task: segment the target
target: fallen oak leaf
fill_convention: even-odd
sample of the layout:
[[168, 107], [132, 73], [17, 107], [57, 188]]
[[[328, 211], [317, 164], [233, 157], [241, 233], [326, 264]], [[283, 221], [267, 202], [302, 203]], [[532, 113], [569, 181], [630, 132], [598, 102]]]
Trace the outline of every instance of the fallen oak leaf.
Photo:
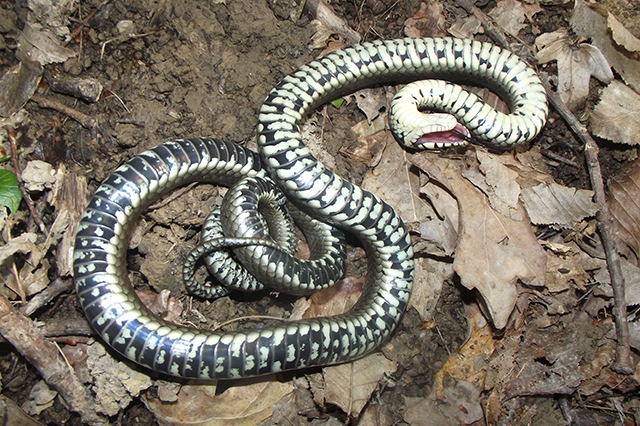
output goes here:
[[589, 95], [589, 81], [592, 76], [604, 83], [610, 83], [613, 79], [613, 74], [607, 60], [597, 47], [586, 43], [574, 44], [565, 30], [559, 30], [552, 33], [546, 33], [536, 38], [535, 44], [539, 50], [536, 56], [539, 62], [543, 64], [556, 60], [558, 71], [558, 93], [571, 110], [575, 110], [581, 106]]
[[367, 357], [348, 363], [324, 368], [325, 386], [325, 402], [337, 405], [352, 418], [357, 418], [369, 400], [373, 392], [384, 375], [392, 373], [397, 367], [396, 362], [388, 360], [382, 353], [375, 353]]
[[559, 225], [563, 227], [570, 228], [585, 218], [594, 216], [598, 210], [598, 206], [593, 200], [593, 191], [587, 190], [581, 190], [567, 187], [554, 183], [547, 184], [543, 183], [536, 186], [523, 189], [520, 197], [529, 216], [532, 222], [537, 225]]
[[[497, 212], [490, 207], [484, 195], [469, 182], [462, 177], [459, 167], [455, 167], [450, 164], [451, 160], [436, 158], [432, 161], [422, 157], [412, 161], [427, 173], [431, 172], [430, 177], [448, 188], [457, 199], [460, 210], [459, 238], [453, 266], [463, 285], [470, 289], [477, 289], [481, 295], [488, 314], [496, 328], [500, 329], [506, 326], [512, 310], [517, 300], [516, 282], [520, 280], [526, 284], [536, 286], [543, 286], [545, 282], [546, 254], [538, 242], [529, 223], [525, 221], [515, 221]], [[441, 171], [433, 173], [436, 169]]]
[[152, 412], [161, 424], [166, 426], [175, 425], [186, 425], [215, 426], [219, 425], [252, 426], [258, 424], [272, 415], [274, 404], [294, 390], [291, 382], [283, 383], [273, 380], [269, 380], [245, 385], [236, 385], [218, 394], [216, 384], [202, 385], [185, 385], [180, 389], [176, 402], [167, 403], [153, 397], [151, 392], [143, 395], [143, 401], [148, 409]]
[[538, 3], [528, 4], [515, 0], [500, 0], [494, 9], [489, 12], [489, 16], [493, 18], [500, 27], [505, 29], [510, 34], [515, 37], [518, 37], [519, 33], [525, 26], [525, 20], [533, 21], [533, 16], [543, 10]]
[[[640, 90], [640, 63], [634, 55], [631, 55], [612, 38], [611, 30], [607, 23], [607, 18], [602, 14], [608, 14], [604, 8], [596, 2], [588, 4], [582, 0], [575, 0], [572, 17], [570, 22], [572, 30], [580, 37], [590, 39], [592, 44], [600, 50], [607, 61], [611, 65], [627, 84], [631, 86], [636, 91]], [[590, 7], [593, 6], [597, 11]]]
[[608, 25], [611, 30], [612, 36], [616, 43], [624, 48], [630, 52], [640, 52], [640, 40], [633, 35], [612, 13], [608, 13], [607, 17], [607, 21]]
[[602, 91], [600, 102], [595, 107], [591, 115], [589, 122], [589, 127], [596, 136], [618, 143], [624, 143], [630, 145], [636, 145], [640, 144], [640, 95], [624, 84], [618, 81], [614, 81]]

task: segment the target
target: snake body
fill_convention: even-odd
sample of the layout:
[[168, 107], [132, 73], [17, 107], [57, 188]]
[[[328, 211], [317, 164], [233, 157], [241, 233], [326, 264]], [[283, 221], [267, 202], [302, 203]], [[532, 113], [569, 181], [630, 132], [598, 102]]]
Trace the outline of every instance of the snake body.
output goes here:
[[[260, 155], [230, 143], [209, 139], [190, 139], [169, 142], [138, 155], [120, 167], [98, 188], [79, 224], [74, 256], [74, 272], [80, 304], [94, 328], [109, 345], [128, 358], [151, 369], [176, 376], [208, 378], [236, 378], [310, 366], [335, 364], [360, 357], [376, 349], [397, 326], [409, 300], [414, 270], [412, 246], [406, 226], [392, 208], [374, 195], [342, 179], [319, 163], [304, 145], [300, 133], [301, 120], [322, 103], [367, 85], [439, 76], [471, 79], [499, 89], [506, 94], [508, 103], [515, 108], [515, 131], [522, 137], [498, 138], [498, 147], [512, 146], [534, 138], [546, 119], [546, 103], [540, 94], [544, 92], [534, 73], [514, 55], [492, 45], [473, 41], [444, 39], [406, 39], [362, 44], [339, 50], [309, 63], [283, 79], [269, 94], [259, 113], [259, 138]], [[346, 230], [360, 239], [368, 254], [368, 272], [362, 296], [353, 308], [343, 315], [289, 322], [254, 330], [237, 332], [211, 332], [176, 326], [152, 315], [137, 298], [127, 278], [126, 263], [127, 243], [136, 218], [155, 200], [172, 189], [193, 181], [212, 181], [228, 185], [244, 176], [271, 177], [292, 202], [312, 216]], [[476, 115], [464, 101], [461, 107], [468, 110], [466, 115], [493, 131], [502, 124]]]

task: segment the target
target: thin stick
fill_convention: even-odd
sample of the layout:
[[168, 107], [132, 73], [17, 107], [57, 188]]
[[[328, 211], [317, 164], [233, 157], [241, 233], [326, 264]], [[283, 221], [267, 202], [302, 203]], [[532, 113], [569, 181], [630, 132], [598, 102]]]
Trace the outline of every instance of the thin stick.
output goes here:
[[600, 164], [598, 158], [599, 149], [596, 143], [586, 129], [566, 106], [559, 96], [551, 87], [547, 77], [543, 76], [542, 81], [550, 101], [556, 110], [565, 120], [575, 133], [585, 145], [585, 154], [592, 187], [595, 193], [594, 200], [599, 208], [596, 217], [604, 248], [614, 296], [614, 303], [613, 312], [617, 336], [616, 359], [610, 368], [617, 373], [631, 375], [634, 371], [631, 356], [629, 340], [629, 332], [626, 313], [626, 306], [624, 280], [621, 270], [620, 257], [617, 246], [612, 218], [606, 202], [605, 189]]
[[0, 295], [0, 334], [23, 356], [38, 370], [48, 385], [56, 390], [72, 410], [79, 414], [83, 423], [93, 425], [109, 425], [108, 419], [96, 413], [95, 402], [87, 390], [70, 367], [65, 362], [60, 355], [57, 345], [44, 338], [34, 323], [15, 310], [6, 298]]
[[37, 94], [32, 95], [31, 100], [36, 102], [41, 107], [55, 110], [63, 113], [70, 117], [87, 129], [94, 129], [97, 125], [97, 121], [93, 118], [74, 109], [60, 103]]
[[7, 132], [14, 165], [14, 170], [17, 182], [23, 198], [34, 220], [43, 234], [48, 237], [49, 233], [42, 220], [38, 212], [37, 212], [28, 192], [26, 192], [21, 176], [21, 171], [18, 158], [16, 143], [16, 133], [11, 127], [6, 127]]
[[80, 21], [81, 23], [69, 36], [67, 40], [63, 44], [64, 47], [79, 34], [86, 25], [104, 5], [105, 5], [111, 0], [105, 0], [97, 7], [86, 17]]

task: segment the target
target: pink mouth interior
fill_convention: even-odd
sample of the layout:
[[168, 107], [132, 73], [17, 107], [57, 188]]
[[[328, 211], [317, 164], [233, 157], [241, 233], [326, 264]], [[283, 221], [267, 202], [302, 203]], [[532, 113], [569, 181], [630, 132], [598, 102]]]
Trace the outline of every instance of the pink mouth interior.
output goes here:
[[459, 134], [469, 137], [469, 131], [465, 127], [458, 123], [453, 130], [447, 131], [427, 133], [421, 136], [415, 143], [416, 146], [427, 144], [437, 144], [438, 146], [445, 145], [457, 145], [466, 143], [466, 139]]

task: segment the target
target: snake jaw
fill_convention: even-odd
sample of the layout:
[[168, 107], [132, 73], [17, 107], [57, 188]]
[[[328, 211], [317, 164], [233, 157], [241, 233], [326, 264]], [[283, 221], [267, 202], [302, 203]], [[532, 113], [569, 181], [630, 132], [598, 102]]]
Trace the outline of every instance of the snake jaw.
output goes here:
[[453, 129], [424, 133], [413, 142], [414, 149], [445, 149], [455, 147], [463, 146], [473, 141], [467, 128], [458, 123], [452, 128]]

